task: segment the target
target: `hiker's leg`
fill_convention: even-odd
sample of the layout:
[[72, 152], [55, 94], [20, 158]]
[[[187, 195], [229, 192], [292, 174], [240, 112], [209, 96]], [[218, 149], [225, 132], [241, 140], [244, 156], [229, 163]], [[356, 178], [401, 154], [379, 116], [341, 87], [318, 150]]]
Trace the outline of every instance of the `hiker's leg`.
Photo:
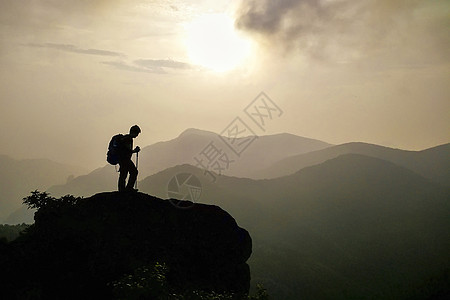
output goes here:
[[137, 178], [138, 172], [137, 168], [136, 167], [132, 161], [130, 159], [128, 166], [129, 166], [129, 170], [128, 170], [130, 174], [127, 186], [126, 185], [126, 189], [133, 189]]
[[126, 179], [128, 172], [128, 166], [126, 162], [122, 162], [118, 165], [120, 165], [118, 184], [118, 190], [121, 191], [125, 191]]

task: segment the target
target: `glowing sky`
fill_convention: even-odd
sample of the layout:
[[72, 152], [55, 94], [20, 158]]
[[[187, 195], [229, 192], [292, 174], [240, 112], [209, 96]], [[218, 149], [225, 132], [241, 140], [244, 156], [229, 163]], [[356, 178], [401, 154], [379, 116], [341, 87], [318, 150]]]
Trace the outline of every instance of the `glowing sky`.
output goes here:
[[66, 0], [1, 0], [0, 5], [0, 153], [17, 158], [43, 157], [84, 166], [90, 169], [103, 165], [107, 143], [113, 134], [126, 131], [133, 124], [139, 124], [144, 131], [136, 142], [142, 146], [175, 137], [185, 129], [191, 127], [220, 132], [263, 90], [284, 110], [284, 115], [268, 126], [266, 133], [286, 132], [334, 143], [361, 141], [412, 150], [430, 147], [450, 142], [450, 1], [382, 0], [278, 0], [216, 1]]

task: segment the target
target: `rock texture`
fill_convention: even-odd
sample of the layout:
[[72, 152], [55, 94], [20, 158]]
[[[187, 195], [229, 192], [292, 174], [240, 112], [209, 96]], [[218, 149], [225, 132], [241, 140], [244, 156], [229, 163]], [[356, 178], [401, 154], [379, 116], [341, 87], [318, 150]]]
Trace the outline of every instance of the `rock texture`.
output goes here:
[[27, 290], [27, 296], [34, 290], [46, 299], [65, 297], [74, 298], [89, 295], [95, 298], [108, 298], [111, 292], [108, 283], [112, 282], [140, 267], [153, 264], [157, 262], [166, 264], [168, 268], [167, 281], [175, 290], [197, 289], [248, 294], [250, 279], [249, 267], [246, 263], [252, 252], [252, 243], [249, 233], [244, 229], [240, 228], [229, 214], [217, 206], [197, 204], [187, 209], [176, 208], [170, 201], [160, 199], [141, 193], [128, 193], [110, 192], [97, 194], [89, 198], [79, 200], [76, 204], [40, 209], [35, 216], [35, 223], [25, 235], [3, 250], [3, 258], [0, 262], [8, 275], [6, 288], [10, 291]]

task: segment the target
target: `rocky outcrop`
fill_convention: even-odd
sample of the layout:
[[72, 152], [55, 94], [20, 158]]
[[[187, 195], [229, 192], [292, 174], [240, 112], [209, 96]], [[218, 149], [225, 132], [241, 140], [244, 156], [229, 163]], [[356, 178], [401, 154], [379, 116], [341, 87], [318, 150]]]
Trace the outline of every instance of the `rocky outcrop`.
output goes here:
[[238, 226], [233, 218], [225, 211], [214, 205], [196, 204], [185, 210], [173, 205], [170, 201], [160, 199], [141, 193], [128, 193], [110, 192], [97, 194], [89, 198], [79, 200], [74, 204], [42, 208], [35, 214], [35, 223], [26, 234], [13, 243], [4, 251], [9, 257], [3, 261], [3, 270], [7, 269], [9, 283], [6, 287], [9, 291], [28, 290], [28, 295], [35, 290], [45, 299], [54, 298], [82, 298], [87, 295], [97, 298], [107, 298], [111, 296], [110, 283], [115, 281], [141, 267], [162, 263], [167, 266], [167, 282], [174, 291], [199, 290], [244, 294], [248, 293], [250, 280], [249, 266], [245, 263], [252, 253], [252, 243], [249, 233]]

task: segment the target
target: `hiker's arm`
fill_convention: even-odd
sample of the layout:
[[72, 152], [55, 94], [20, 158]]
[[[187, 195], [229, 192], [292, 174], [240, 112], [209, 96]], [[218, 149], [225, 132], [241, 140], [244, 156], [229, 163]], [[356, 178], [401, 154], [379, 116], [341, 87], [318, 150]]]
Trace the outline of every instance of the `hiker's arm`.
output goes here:
[[120, 144], [122, 152], [125, 155], [131, 155], [135, 152], [132, 147], [133, 143], [132, 139], [129, 135], [125, 135], [122, 139]]
[[131, 152], [136, 153], [138, 153], [140, 151], [140, 147], [138, 146], [136, 146], [134, 150]]

